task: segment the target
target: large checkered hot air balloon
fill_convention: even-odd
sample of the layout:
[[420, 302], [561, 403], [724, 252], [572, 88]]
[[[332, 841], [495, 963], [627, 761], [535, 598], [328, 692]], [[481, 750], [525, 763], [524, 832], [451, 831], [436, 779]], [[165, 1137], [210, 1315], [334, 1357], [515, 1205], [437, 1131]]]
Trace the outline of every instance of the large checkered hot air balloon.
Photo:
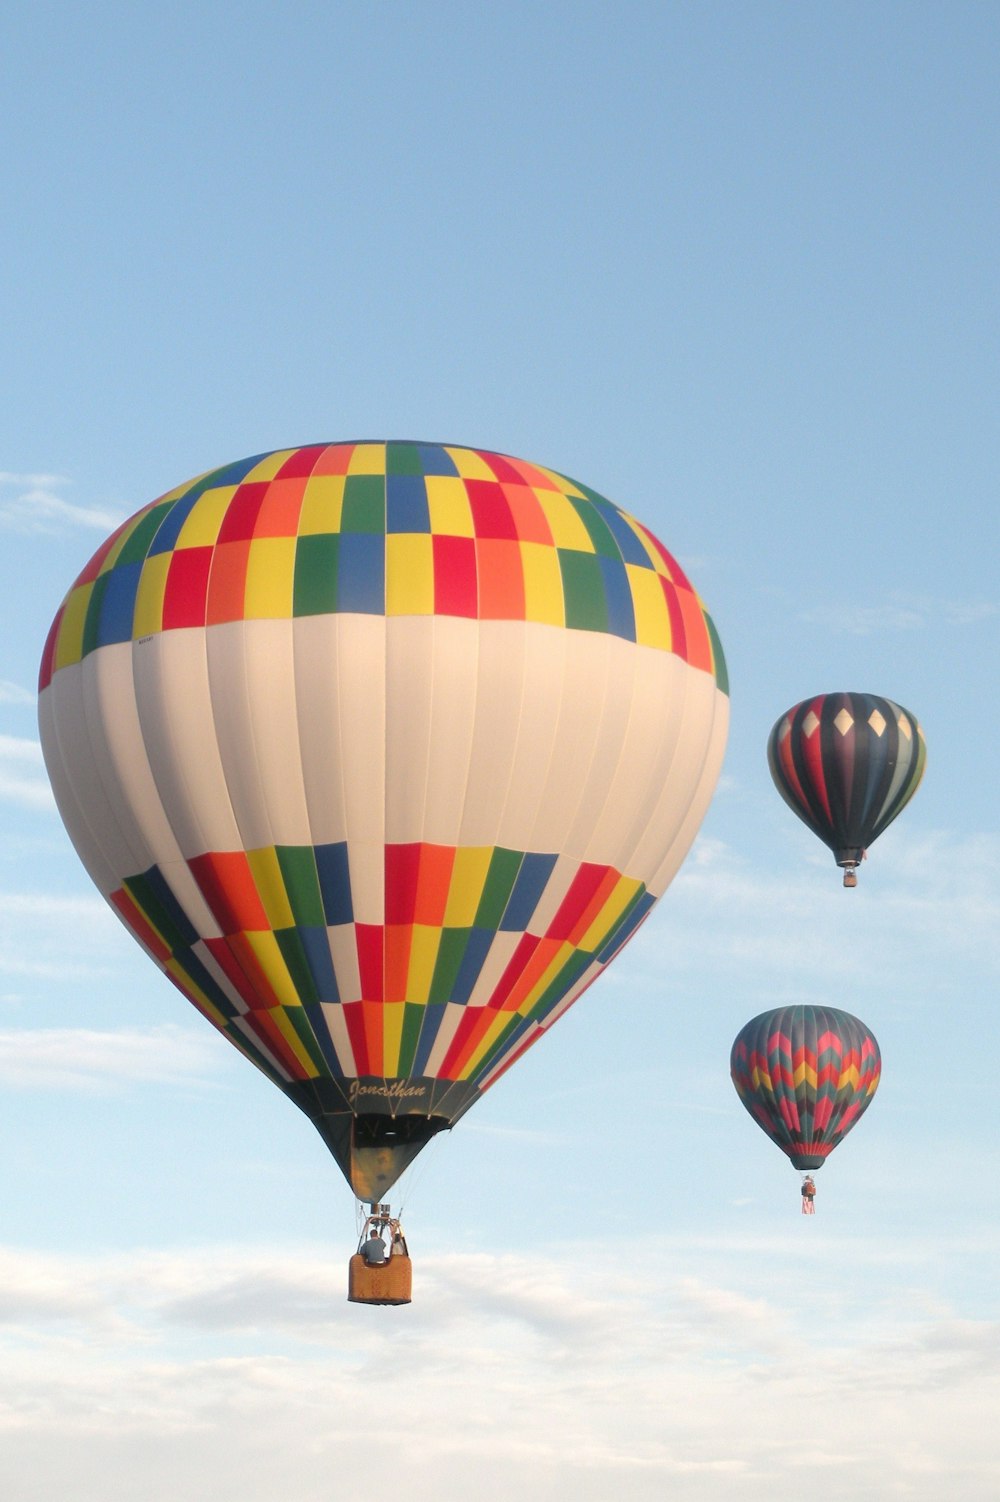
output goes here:
[[912, 798], [922, 778], [927, 756], [922, 730], [912, 713], [890, 700], [870, 694], [841, 692], [821, 695], [803, 701], [782, 715], [771, 730], [767, 751], [770, 772], [780, 795], [798, 816], [832, 851], [848, 887], [856, 886], [856, 869], [869, 847]]
[[[741, 1029], [732, 1046], [730, 1065], [733, 1083], [745, 1109], [798, 1170], [817, 1170], [871, 1104], [880, 1079], [881, 1061], [878, 1043], [868, 1027], [858, 1018], [837, 1008], [801, 1004], [774, 1009], [756, 1016]], [[804, 1196], [803, 1207], [811, 1209], [812, 1194]]]
[[190, 1001], [313, 1120], [359, 1198], [377, 1200], [431, 1136], [452, 1124], [580, 996], [632, 934], [678, 869], [705, 812], [723, 759], [728, 700], [723, 656], [713, 625], [680, 567], [646, 528], [599, 495], [555, 472], [498, 454], [450, 445], [368, 442], [281, 449], [211, 471], [140, 510], [101, 546], [69, 592], [51, 629], [40, 674], [40, 725], [45, 759], [68, 832], [93, 880], [146, 951]]

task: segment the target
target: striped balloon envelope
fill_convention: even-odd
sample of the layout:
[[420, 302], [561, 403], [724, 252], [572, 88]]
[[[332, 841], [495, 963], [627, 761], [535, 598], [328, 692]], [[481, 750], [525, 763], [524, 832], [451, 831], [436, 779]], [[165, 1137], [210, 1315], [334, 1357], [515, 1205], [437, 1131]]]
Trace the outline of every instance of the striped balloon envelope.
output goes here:
[[744, 1026], [733, 1043], [730, 1064], [733, 1083], [745, 1109], [799, 1170], [818, 1169], [869, 1106], [880, 1081], [881, 1061], [877, 1041], [866, 1025], [853, 1015], [839, 1009], [798, 1004], [761, 1013]]
[[555, 472], [508, 456], [454, 445], [369, 441], [280, 449], [209, 472], [141, 509], [100, 547], [68, 593], [49, 634], [39, 679], [42, 747], [61, 813], [89, 874], [143, 947], [187, 998], [315, 1122], [360, 1198], [379, 1198], [433, 1133], [452, 1124], [581, 994], [634, 932], [679, 867], [707, 808], [723, 757], [728, 703], [723, 653], [711, 621], [679, 565], [645, 527], [595, 492]]
[[924, 735], [914, 715], [892, 701], [872, 694], [839, 692], [812, 697], [789, 709], [775, 724], [768, 739], [768, 763], [776, 788], [790, 808], [832, 851], [837, 864], [844, 869], [844, 886], [856, 886], [856, 869], [871, 844], [899, 814], [913, 796], [923, 776], [926, 760]]

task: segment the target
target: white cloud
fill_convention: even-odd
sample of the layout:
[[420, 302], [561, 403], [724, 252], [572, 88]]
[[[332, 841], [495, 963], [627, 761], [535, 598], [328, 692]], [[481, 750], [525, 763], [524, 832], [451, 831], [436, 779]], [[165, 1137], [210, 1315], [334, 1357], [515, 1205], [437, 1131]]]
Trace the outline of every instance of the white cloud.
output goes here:
[[842, 602], [819, 606], [801, 613], [800, 619], [844, 634], [861, 635], [912, 630], [943, 623], [956, 626], [973, 625], [1000, 614], [1000, 605], [989, 601], [950, 601], [896, 592], [877, 605], [852, 605], [846, 608]]
[[45, 771], [40, 745], [37, 740], [0, 734], [0, 797], [32, 809], [55, 809], [54, 799]]
[[[630, 963], [642, 967], [643, 980], [652, 985], [662, 969], [662, 945], [669, 942], [671, 973], [696, 972], [716, 985], [719, 974], [738, 974], [741, 989], [762, 985], [780, 995], [781, 988], [794, 982], [801, 999], [807, 999], [811, 979], [826, 993], [832, 976], [844, 987], [867, 983], [875, 955], [880, 971], [893, 973], [900, 988], [905, 976], [924, 975], [932, 964], [945, 977], [953, 970], [957, 950], [975, 952], [980, 969], [1000, 974], [1000, 839], [988, 834], [959, 839], [937, 832], [913, 834], [900, 823], [880, 841], [860, 871], [859, 883], [877, 885], [878, 903], [865, 902], [863, 892], [845, 893], [831, 856], [818, 843], [793, 876], [780, 876], [718, 840], [700, 839], [676, 878], [651, 931], [650, 925], [637, 936]], [[612, 966], [604, 986], [629, 983]]]
[[194, 1082], [210, 1079], [218, 1060], [211, 1047], [212, 1036], [166, 1026], [149, 1029], [100, 1030], [65, 1028], [41, 1029], [0, 1029], [0, 1086], [7, 1088], [102, 1091], [121, 1085], [154, 1082]]
[[57, 491], [68, 483], [63, 477], [39, 474], [21, 475], [0, 471], [0, 527], [21, 533], [49, 533], [59, 531], [67, 525], [106, 532], [113, 530], [124, 518], [124, 514], [115, 509], [77, 505], [65, 500]]
[[35, 695], [12, 681], [0, 679], [0, 704], [33, 705], [37, 699]]
[[106, 974], [122, 931], [118, 920], [106, 903], [97, 896], [59, 896], [40, 893], [0, 892], [0, 974], [59, 979]]
[[535, 1256], [417, 1257], [413, 1306], [370, 1310], [346, 1304], [343, 1253], [303, 1246], [134, 1253], [88, 1259], [0, 1248], [0, 1487], [19, 1502], [39, 1502], [56, 1490], [81, 1502], [174, 1502], [272, 1502], [276, 1495], [327, 1502], [347, 1476], [377, 1491], [383, 1478], [403, 1478], [411, 1502], [522, 1498], [529, 1502], [601, 1502], [624, 1493], [636, 1502], [722, 1502], [807, 1487], [813, 1502], [836, 1502], [850, 1494], [906, 1497], [911, 1502], [983, 1502], [1000, 1488], [1000, 1461], [991, 1413], [1000, 1372], [998, 1329], [991, 1321], [915, 1313], [886, 1325], [856, 1269], [821, 1258], [812, 1272], [788, 1257], [744, 1250], [737, 1287], [698, 1267], [700, 1248], [666, 1243], [638, 1268], [604, 1247]]

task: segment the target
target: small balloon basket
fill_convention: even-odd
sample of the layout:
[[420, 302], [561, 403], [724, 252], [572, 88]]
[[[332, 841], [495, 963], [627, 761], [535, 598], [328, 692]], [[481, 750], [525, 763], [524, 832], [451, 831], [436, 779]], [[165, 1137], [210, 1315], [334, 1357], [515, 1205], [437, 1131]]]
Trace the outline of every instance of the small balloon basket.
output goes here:
[[[399, 1220], [392, 1217], [388, 1204], [372, 1204], [360, 1236], [358, 1250], [349, 1261], [348, 1302], [378, 1305], [399, 1305], [411, 1303], [412, 1294], [412, 1264]], [[375, 1243], [381, 1246], [382, 1260], [375, 1260], [361, 1252], [364, 1245]], [[384, 1246], [386, 1233], [389, 1239], [389, 1247]]]

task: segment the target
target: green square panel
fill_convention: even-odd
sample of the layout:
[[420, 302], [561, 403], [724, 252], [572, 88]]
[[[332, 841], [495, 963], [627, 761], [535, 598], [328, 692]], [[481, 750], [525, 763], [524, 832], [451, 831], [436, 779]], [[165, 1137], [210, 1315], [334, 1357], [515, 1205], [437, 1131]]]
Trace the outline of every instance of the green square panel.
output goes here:
[[341, 526], [341, 530], [346, 533], [384, 534], [386, 525], [385, 518], [385, 478], [380, 475], [347, 476], [345, 484]]
[[337, 610], [337, 581], [340, 538], [335, 534], [300, 535], [296, 544], [293, 595], [293, 616], [330, 613]]
[[602, 573], [598, 556], [588, 553], [559, 549], [558, 553], [562, 577], [565, 603], [566, 627], [603, 632], [608, 631], [608, 610]]

